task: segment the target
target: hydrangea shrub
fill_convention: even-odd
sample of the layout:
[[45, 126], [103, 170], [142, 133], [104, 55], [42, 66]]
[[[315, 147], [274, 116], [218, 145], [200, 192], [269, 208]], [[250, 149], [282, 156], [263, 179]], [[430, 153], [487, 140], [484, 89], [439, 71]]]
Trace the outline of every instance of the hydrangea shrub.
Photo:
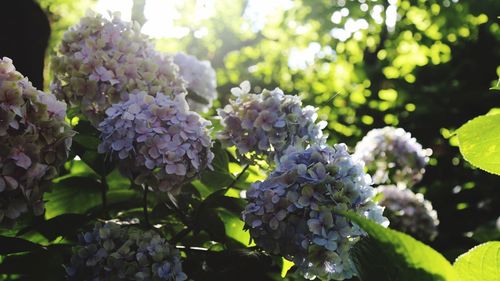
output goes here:
[[375, 184], [401, 184], [410, 187], [421, 180], [425, 171], [425, 167], [432, 152], [430, 149], [423, 149], [421, 144], [407, 132], [403, 128], [386, 127], [369, 131], [365, 137], [356, 145], [355, 152], [355, 157], [364, 161], [369, 173], [371, 174]]
[[432, 241], [438, 234], [438, 229], [439, 221], [437, 216], [437, 212], [433, 209], [431, 202], [425, 200], [423, 195], [419, 193], [414, 194], [411, 190], [394, 186], [379, 186], [378, 189], [382, 196], [379, 202], [381, 206], [385, 207], [384, 214], [389, 220], [392, 228], [410, 235], [419, 240], [426, 241]]
[[250, 84], [247, 80], [239, 86], [230, 90], [236, 98], [222, 109], [217, 109], [225, 130], [217, 134], [217, 138], [227, 147], [236, 146], [237, 152], [241, 155], [254, 152], [253, 158], [264, 156], [279, 159], [285, 149], [291, 146], [306, 146], [314, 144], [321, 144], [325, 142], [325, 138], [322, 133], [322, 129], [326, 126], [326, 122], [316, 122], [317, 116], [317, 109], [311, 106], [303, 106], [300, 97], [285, 94], [278, 88], [271, 91], [265, 89], [259, 94], [250, 93]]
[[0, 222], [7, 220], [14, 220], [31, 208], [36, 216], [44, 213], [43, 194], [50, 180], [56, 176], [59, 168], [67, 159], [72, 138], [73, 132], [65, 121], [66, 103], [57, 100], [54, 96], [35, 89], [27, 78], [15, 70], [12, 60], [5, 57], [0, 60], [0, 213]]
[[122, 21], [116, 13], [110, 21], [99, 15], [89, 14], [65, 33], [57, 54], [52, 57], [52, 67], [54, 78], [51, 88], [53, 92], [58, 98], [66, 100], [69, 104], [76, 107], [95, 125], [102, 121], [106, 109], [112, 104], [120, 101], [122, 92], [142, 91], [153, 94], [159, 92], [173, 96], [185, 92], [185, 84], [178, 74], [178, 68], [173, 62], [172, 57], [157, 52], [147, 36], [141, 33], [139, 24]]
[[325, 146], [313, 146], [304, 150], [298, 150], [292, 147], [285, 152], [276, 168], [265, 181], [254, 183], [246, 194], [248, 203], [242, 215], [245, 225], [258, 246], [273, 254], [281, 255], [295, 263], [307, 279], [318, 277], [324, 280], [332, 279], [339, 280], [347, 279], [355, 275], [355, 268], [349, 256], [349, 250], [365, 233], [341, 213], [347, 211], [353, 211], [387, 227], [388, 221], [382, 216], [383, 208], [373, 203], [374, 190], [371, 185], [371, 177], [364, 173], [362, 162], [355, 161], [349, 154], [344, 144], [338, 144], [333, 147]]
[[191, 110], [198, 112], [207, 112], [212, 106], [213, 101], [217, 98], [216, 84], [216, 74], [209, 61], [199, 61], [196, 57], [180, 52], [174, 55], [174, 62], [178, 65], [180, 70], [179, 73], [182, 78], [186, 81], [186, 87], [189, 92], [187, 96], [187, 100]]
[[183, 281], [188, 278], [183, 271], [179, 251], [172, 246], [163, 238], [153, 231], [144, 231], [129, 225], [123, 226], [116, 222], [96, 223], [92, 231], [79, 235], [79, 244], [73, 248], [73, 254], [69, 265], [65, 266], [69, 280], [154, 280]]
[[209, 166], [215, 155], [211, 152], [212, 143], [208, 127], [212, 124], [195, 112], [189, 110], [184, 95], [178, 95], [174, 99], [159, 92], [155, 97], [142, 92], [128, 94], [122, 102], [114, 104], [106, 110], [107, 117], [100, 123], [98, 128], [101, 133], [101, 142], [98, 148], [99, 153], [109, 153], [118, 159], [126, 173], [158, 190], [176, 193], [183, 184], [194, 179], [202, 171]]

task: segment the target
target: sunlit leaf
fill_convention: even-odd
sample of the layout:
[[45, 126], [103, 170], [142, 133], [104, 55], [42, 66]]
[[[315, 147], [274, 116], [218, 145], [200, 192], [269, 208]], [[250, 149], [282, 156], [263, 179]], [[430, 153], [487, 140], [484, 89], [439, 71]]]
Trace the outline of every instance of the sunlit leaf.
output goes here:
[[355, 213], [347, 213], [346, 215], [368, 233], [369, 237], [361, 240], [356, 244], [351, 253], [352, 258], [355, 263], [362, 281], [396, 280], [415, 281], [436, 281], [440, 280], [445, 281], [454, 281], [458, 279], [451, 265], [442, 255], [426, 245], [403, 233], [390, 229], [385, 228]]
[[480, 245], [473, 248], [466, 253], [457, 258], [453, 266], [458, 274], [460, 281], [474, 281], [478, 280], [485, 281], [497, 281], [500, 277], [500, 241], [492, 241]]
[[226, 233], [227, 236], [232, 238], [238, 241], [243, 245], [248, 247], [255, 246], [255, 244], [253, 241], [251, 242], [249, 231], [244, 230], [244, 222], [239, 218], [241, 217], [225, 211], [220, 211], [220, 215], [225, 225]]
[[466, 160], [475, 166], [488, 172], [495, 174], [500, 175], [500, 114], [495, 114], [493, 115], [486, 115], [477, 117], [471, 120], [458, 129], [457, 133], [460, 151]]

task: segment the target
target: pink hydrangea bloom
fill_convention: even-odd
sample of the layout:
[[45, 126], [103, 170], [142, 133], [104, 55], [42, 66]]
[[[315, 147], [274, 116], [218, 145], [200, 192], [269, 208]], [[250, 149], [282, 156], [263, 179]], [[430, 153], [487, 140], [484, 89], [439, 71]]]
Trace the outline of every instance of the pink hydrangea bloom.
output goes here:
[[66, 103], [57, 100], [54, 96], [35, 89], [28, 80], [15, 70], [12, 60], [4, 58], [0, 60], [0, 197], [0, 222], [11, 222], [30, 209], [37, 215], [41, 215], [44, 210], [42, 196], [50, 179], [57, 174], [57, 170], [67, 159], [73, 133], [65, 122]]
[[172, 97], [186, 92], [184, 82], [178, 74], [178, 67], [173, 62], [172, 57], [157, 52], [147, 36], [141, 33], [138, 25], [120, 20], [117, 14], [110, 21], [99, 15], [91, 14], [82, 18], [79, 24], [71, 28], [65, 33], [57, 54], [53, 58], [52, 62], [54, 77], [51, 88], [58, 98], [69, 101], [71, 105], [79, 108], [85, 117], [89, 119], [96, 126], [104, 119], [106, 109], [113, 103], [120, 102], [122, 92], [143, 91], [149, 93], [161, 92]]
[[252, 94], [249, 81], [245, 81], [239, 86], [230, 90], [236, 98], [222, 109], [218, 109], [218, 113], [222, 120], [224, 130], [217, 134], [217, 138], [226, 146], [236, 146], [238, 153], [246, 158], [248, 152], [255, 153], [249, 156], [251, 160], [264, 156], [278, 159], [286, 148], [290, 146], [307, 146], [315, 144], [322, 144], [326, 141], [321, 130], [327, 125], [324, 121], [316, 122], [317, 117], [316, 109], [310, 106], [303, 107], [300, 97], [285, 94], [278, 88], [271, 91], [265, 90], [258, 94]]
[[214, 156], [210, 149], [212, 145], [208, 128], [212, 124], [196, 113], [188, 110], [188, 106], [183, 95], [178, 95], [173, 99], [159, 92], [155, 97], [142, 92], [129, 94], [123, 102], [114, 104], [106, 110], [107, 117], [100, 123], [98, 128], [101, 132], [101, 143], [98, 148], [100, 153], [110, 153], [123, 161], [122, 170], [128, 170], [127, 174], [137, 177], [158, 190], [173, 192], [178, 191], [182, 184], [195, 178], [204, 169], [209, 166]]

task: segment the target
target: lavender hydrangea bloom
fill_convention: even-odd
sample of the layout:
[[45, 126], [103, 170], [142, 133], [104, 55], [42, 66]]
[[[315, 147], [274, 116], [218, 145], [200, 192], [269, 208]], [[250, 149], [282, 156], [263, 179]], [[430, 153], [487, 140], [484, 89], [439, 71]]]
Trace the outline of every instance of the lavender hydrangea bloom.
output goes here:
[[438, 232], [437, 228], [439, 224], [437, 213], [433, 208], [431, 202], [424, 199], [423, 195], [419, 193], [415, 194], [411, 190], [394, 186], [379, 186], [378, 191], [382, 194], [382, 198], [379, 203], [381, 206], [385, 207], [384, 213], [389, 219], [392, 228], [408, 234], [422, 241], [431, 241], [437, 236]]
[[208, 128], [212, 124], [196, 113], [188, 110], [188, 106], [183, 95], [177, 95], [174, 100], [160, 92], [154, 97], [143, 92], [130, 94], [123, 102], [114, 104], [106, 110], [107, 117], [98, 127], [101, 133], [101, 142], [98, 148], [100, 153], [110, 153], [117, 156], [121, 161], [122, 167], [129, 170], [138, 180], [144, 182], [160, 191], [177, 192], [182, 184], [195, 178], [204, 169], [209, 166], [214, 156], [210, 149], [212, 145]]
[[354, 155], [365, 162], [369, 173], [373, 175], [373, 180], [375, 184], [401, 184], [407, 186], [411, 186], [420, 181], [425, 173], [425, 167], [432, 152], [430, 149], [423, 149], [416, 139], [411, 137], [411, 134], [405, 131], [401, 128], [386, 127], [384, 128], [371, 130], [356, 146]]
[[153, 231], [143, 231], [130, 226], [124, 227], [115, 222], [106, 222], [105, 224], [97, 223], [92, 231], [84, 233], [79, 236], [79, 244], [73, 250], [73, 254], [69, 265], [65, 266], [67, 274], [70, 280], [157, 280], [183, 281], [188, 278], [183, 271], [179, 252], [166, 241]]
[[305, 150], [299, 150], [291, 147], [286, 151], [277, 167], [265, 181], [254, 183], [246, 194], [248, 203], [242, 215], [246, 226], [257, 245], [273, 254], [281, 255], [294, 262], [307, 279], [316, 278], [342, 280], [352, 277], [355, 273], [354, 265], [349, 257], [349, 250], [365, 233], [348, 219], [339, 213], [346, 211], [354, 211], [387, 227], [388, 221], [382, 215], [383, 209], [373, 202], [374, 190], [371, 186], [371, 177], [364, 173], [362, 163], [354, 161], [347, 151], [345, 144], [338, 144], [333, 147], [313, 146]]
[[187, 96], [187, 101], [191, 109], [191, 110], [199, 112], [207, 112], [212, 106], [213, 101], [217, 98], [216, 86], [217, 88], [216, 79], [216, 74], [209, 61], [199, 61], [196, 57], [179, 52], [174, 57], [174, 62], [179, 66], [181, 77], [187, 82], [186, 86], [189, 92]]
[[161, 54], [155, 50], [148, 37], [140, 32], [140, 26], [120, 20], [119, 15], [115, 15], [111, 21], [104, 18], [100, 15], [89, 14], [81, 19], [80, 23], [70, 29], [65, 33], [57, 54], [53, 57], [52, 64], [54, 75], [54, 79], [51, 86], [53, 92], [59, 98], [64, 99], [72, 105], [79, 108], [86, 117], [95, 125], [102, 121], [106, 109], [112, 104], [121, 101], [121, 92], [131, 92], [135, 90], [153, 93], [161, 92], [173, 96], [185, 92], [184, 82], [178, 75], [178, 68], [173, 62], [172, 57]]
[[217, 134], [217, 138], [226, 146], [236, 146], [237, 152], [241, 155], [251, 152], [255, 153], [252, 158], [263, 156], [279, 159], [285, 149], [290, 146], [300, 145], [305, 146], [313, 144], [322, 144], [326, 141], [321, 130], [327, 125], [324, 121], [316, 123], [316, 109], [310, 106], [303, 107], [300, 97], [284, 94], [278, 87], [272, 91], [264, 90], [259, 94], [251, 94], [249, 81], [245, 81], [237, 88], [230, 90], [237, 98], [233, 100], [223, 109], [218, 109], [218, 113], [222, 120], [224, 130]]
[[13, 221], [31, 208], [35, 215], [40, 215], [44, 212], [43, 193], [46, 189], [50, 179], [56, 176], [58, 169], [67, 159], [73, 133], [65, 120], [66, 103], [57, 100], [53, 95], [47, 94], [34, 88], [27, 78], [17, 71], [9, 58], [2, 58], [0, 62], [0, 222]]

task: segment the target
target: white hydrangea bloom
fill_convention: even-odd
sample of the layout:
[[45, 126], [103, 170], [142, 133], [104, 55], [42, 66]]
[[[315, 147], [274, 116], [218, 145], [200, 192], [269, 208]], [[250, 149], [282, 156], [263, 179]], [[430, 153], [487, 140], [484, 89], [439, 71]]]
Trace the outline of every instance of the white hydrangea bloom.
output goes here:
[[326, 280], [332, 279], [339, 280], [347, 279], [355, 275], [355, 268], [349, 256], [350, 248], [366, 233], [340, 213], [347, 211], [353, 211], [387, 227], [388, 221], [382, 215], [383, 209], [373, 202], [374, 191], [370, 176], [364, 173], [362, 162], [357, 162], [348, 154], [346, 144], [338, 144], [333, 147], [313, 146], [305, 150], [297, 150], [292, 147], [287, 150], [276, 168], [266, 180], [254, 183], [246, 194], [248, 203], [242, 215], [245, 225], [258, 246], [271, 253], [281, 255], [294, 262], [306, 278], [312, 279], [316, 277]]
[[238, 154], [243, 155], [250, 152], [255, 153], [250, 157], [255, 158], [263, 156], [279, 159], [286, 148], [290, 146], [305, 146], [325, 143], [325, 138], [322, 133], [322, 129], [327, 125], [325, 121], [316, 123], [317, 115], [317, 109], [311, 106], [303, 107], [299, 96], [286, 95], [278, 88], [271, 91], [265, 89], [259, 94], [250, 94], [250, 83], [245, 80], [240, 86], [231, 90], [236, 99], [222, 109], [218, 109], [218, 114], [222, 119], [223, 131], [217, 134], [217, 138], [226, 146], [236, 146]]
[[372, 176], [375, 184], [401, 184], [407, 186], [411, 186], [420, 181], [425, 173], [425, 167], [432, 153], [432, 149], [423, 149], [421, 144], [418, 143], [415, 138], [411, 137], [411, 134], [405, 131], [401, 128], [387, 127], [384, 128], [371, 130], [356, 146], [354, 156], [364, 161], [368, 171]]
[[216, 89], [217, 85], [216, 80], [216, 74], [209, 61], [199, 61], [196, 57], [180, 52], [174, 56], [174, 62], [179, 66], [180, 72], [179, 70], [180, 76], [187, 82], [186, 87], [189, 92], [187, 96], [187, 101], [191, 110], [199, 112], [207, 112], [212, 106], [213, 101], [217, 98], [217, 93]]
[[187, 276], [182, 270], [181, 260], [179, 251], [174, 247], [170, 246], [168, 242], [153, 231], [145, 231], [126, 225], [126, 227], [114, 222], [107, 222], [103, 224], [97, 223], [92, 231], [83, 233], [79, 237], [79, 244], [73, 248], [73, 254], [69, 265], [65, 266], [66, 272], [70, 280], [157, 280], [180, 281], [187, 280]]
[[173, 62], [172, 57], [161, 54], [155, 50], [153, 45], [148, 37], [140, 32], [140, 26], [120, 20], [119, 15], [115, 15], [111, 21], [100, 15], [89, 14], [81, 19], [80, 23], [66, 31], [57, 53], [52, 60], [52, 67], [54, 74], [54, 78], [51, 88], [55, 95], [76, 107], [96, 126], [104, 117], [104, 111], [113, 103], [120, 102], [120, 94], [124, 92], [131, 92], [136, 90], [151, 93], [161, 92], [165, 94], [174, 96], [185, 92], [184, 82], [178, 75], [178, 68]]
[[378, 189], [382, 196], [379, 204], [385, 208], [384, 214], [389, 220], [392, 228], [410, 235], [422, 241], [431, 241], [437, 236], [438, 232], [437, 228], [439, 224], [437, 213], [433, 208], [431, 202], [427, 200], [425, 200], [423, 195], [419, 193], [415, 194], [411, 190], [394, 186], [379, 186]]
[[34, 88], [27, 78], [17, 71], [9, 58], [2, 58], [0, 62], [0, 223], [6, 219], [14, 220], [31, 207], [35, 215], [42, 215], [44, 210], [43, 194], [51, 178], [56, 177], [58, 168], [67, 160], [72, 137], [74, 133], [65, 121], [66, 103], [57, 100], [53, 95], [47, 94]]
[[118, 157], [123, 168], [140, 181], [144, 182], [158, 190], [176, 193], [182, 184], [193, 179], [210, 164], [214, 156], [211, 150], [212, 143], [207, 126], [212, 124], [195, 112], [190, 111], [183, 95], [178, 95], [173, 99], [159, 92], [155, 97], [142, 92], [129, 94], [122, 102], [114, 104], [106, 110], [107, 117], [100, 123], [98, 128], [101, 133], [101, 142], [98, 148], [100, 153], [110, 153]]

